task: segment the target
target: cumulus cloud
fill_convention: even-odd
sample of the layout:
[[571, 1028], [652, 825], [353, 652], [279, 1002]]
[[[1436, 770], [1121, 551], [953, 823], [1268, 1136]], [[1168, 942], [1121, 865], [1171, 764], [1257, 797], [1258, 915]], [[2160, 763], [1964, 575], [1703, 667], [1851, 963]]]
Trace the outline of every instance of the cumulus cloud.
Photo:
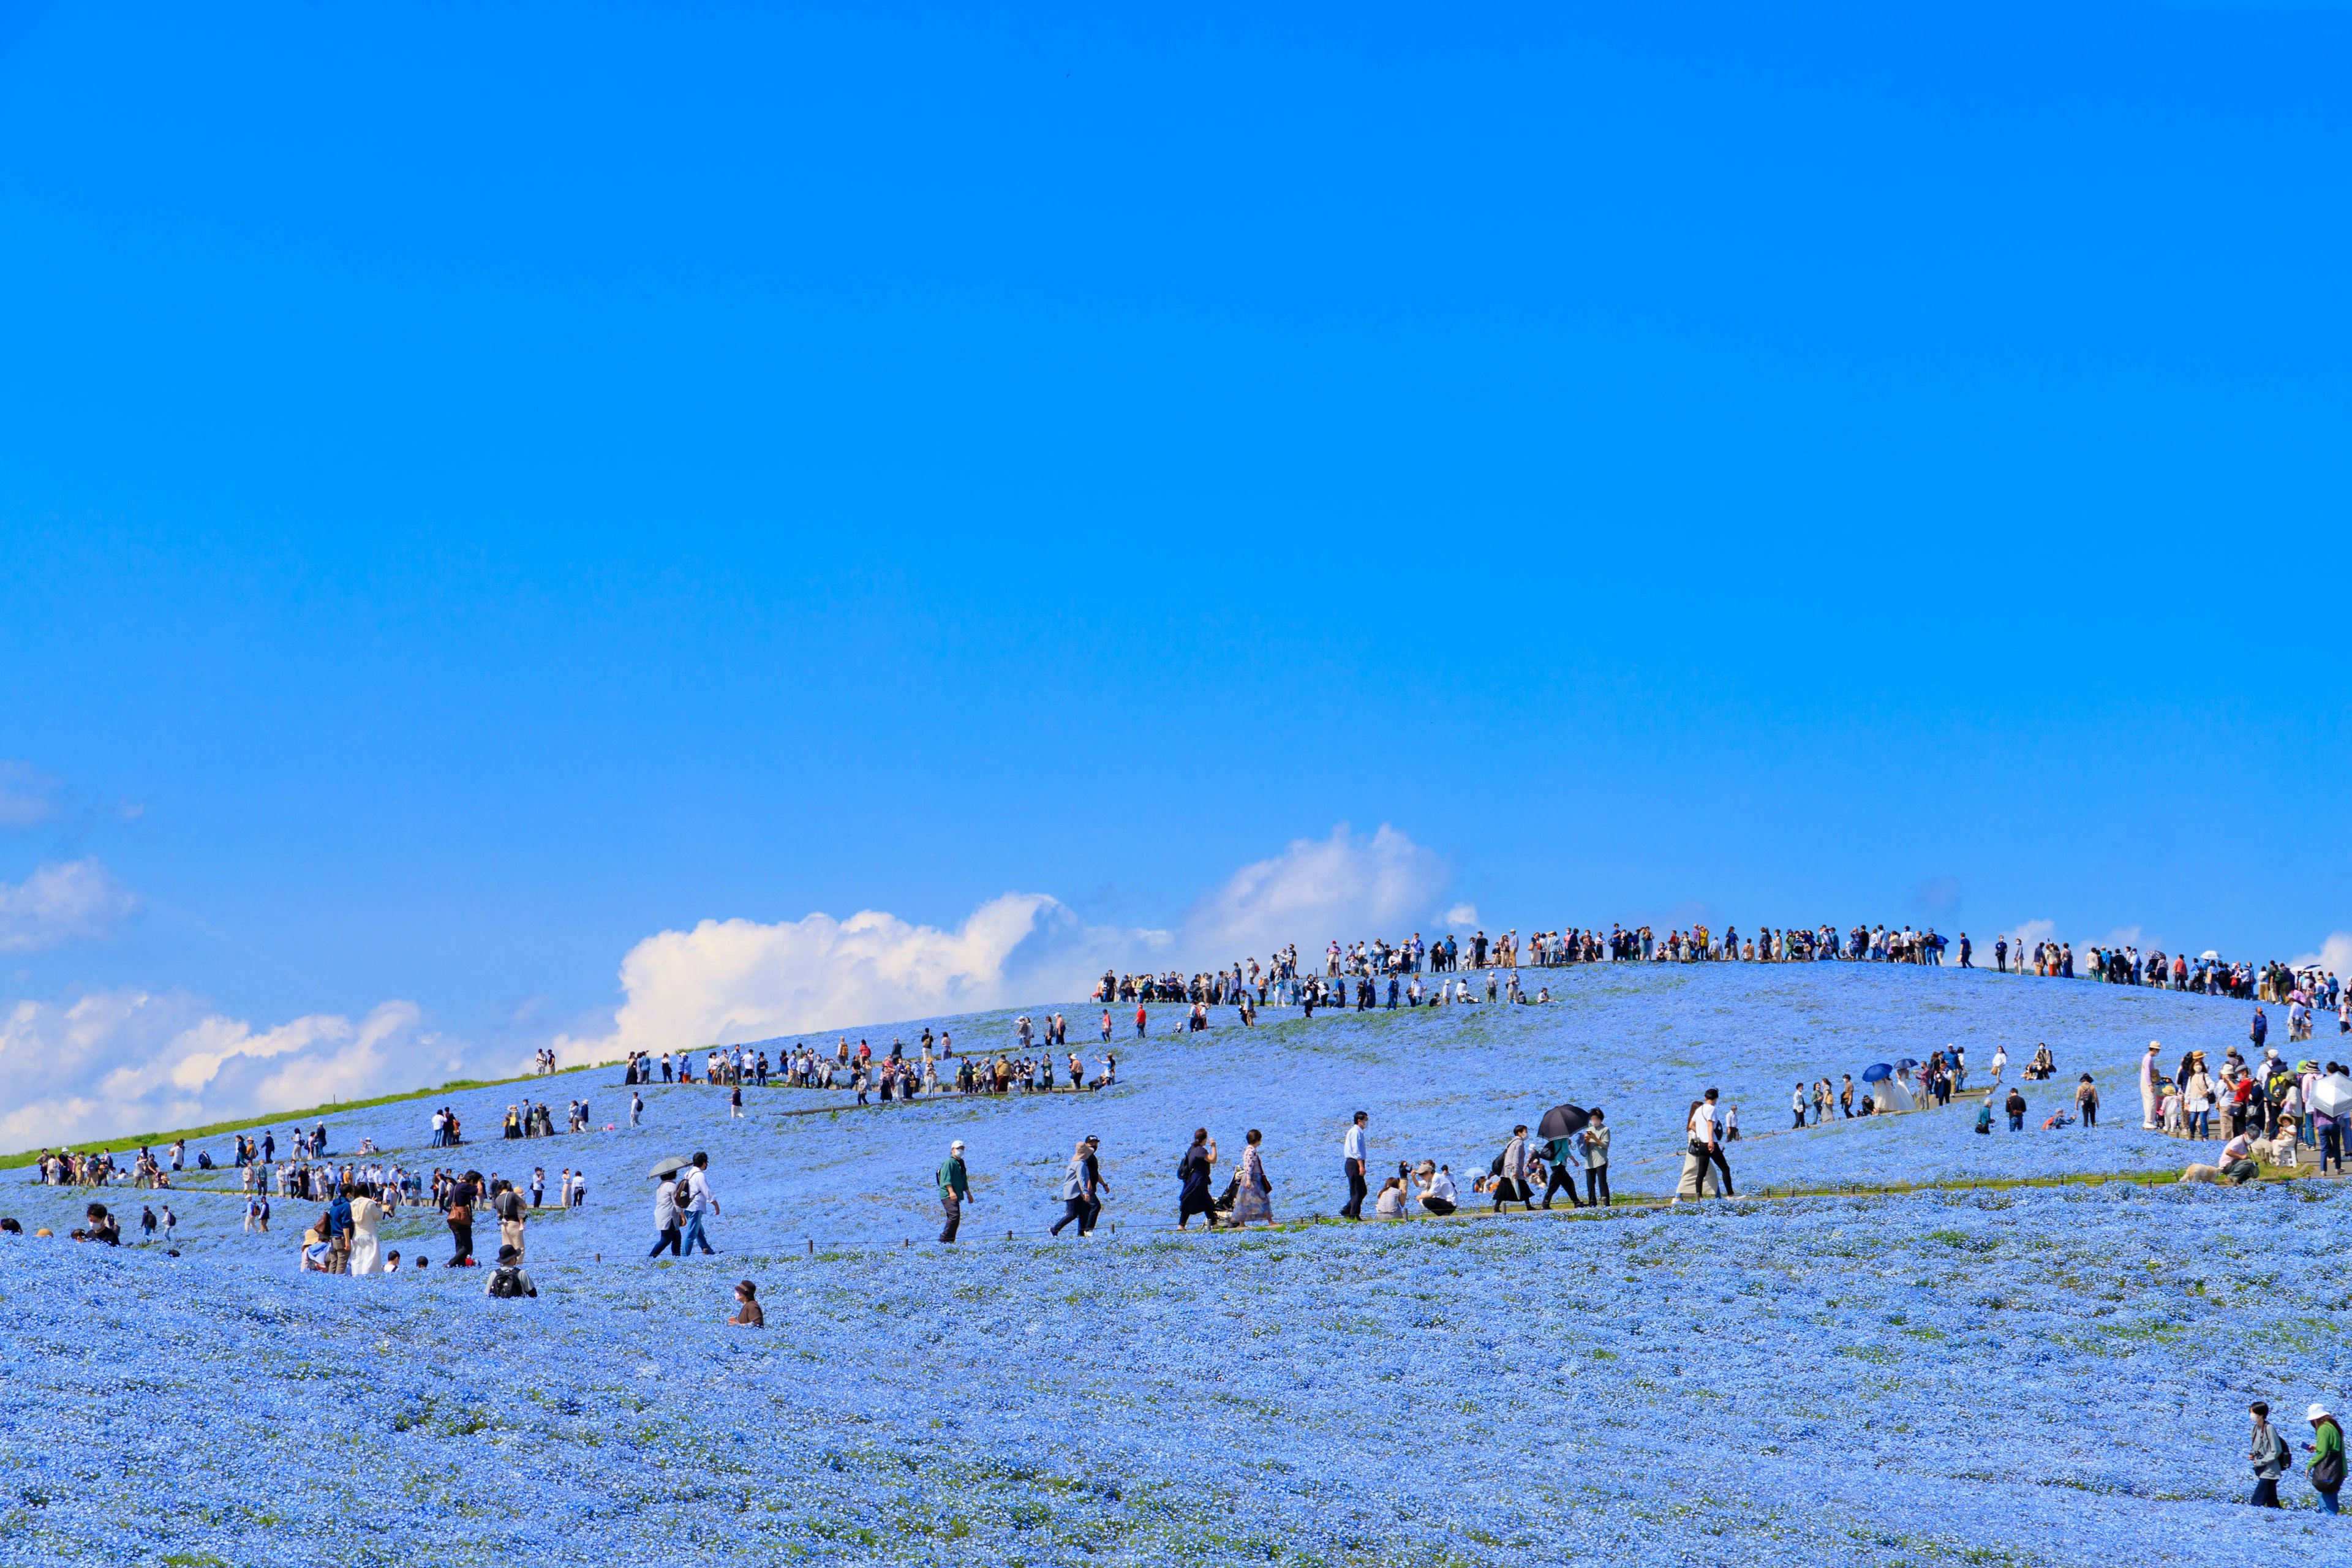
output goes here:
[[1454, 905], [1444, 912], [1444, 922], [1449, 928], [1475, 931], [1481, 924], [1475, 905], [1465, 902]]
[[1269, 952], [1293, 942], [1305, 951], [1334, 937], [1346, 941], [1376, 934], [1403, 937], [1433, 910], [1452, 878], [1444, 858], [1385, 823], [1368, 837], [1358, 837], [1343, 823], [1326, 839], [1297, 839], [1278, 855], [1244, 867], [1195, 906], [1184, 924], [1183, 951], [1213, 963]]
[[2294, 960], [2292, 967], [2299, 969], [2314, 964], [2339, 976], [2352, 975], [2352, 932], [2339, 931], [2330, 934], [2316, 952], [2304, 954]]
[[730, 1043], [1086, 994], [1105, 964], [1130, 963], [1166, 948], [1168, 932], [1087, 928], [1062, 903], [1044, 894], [1012, 892], [985, 902], [954, 930], [910, 923], [887, 912], [866, 910], [841, 921], [822, 912], [785, 922], [706, 920], [689, 931], [667, 931], [641, 941], [625, 956], [619, 974], [625, 999], [604, 1036], [559, 1037], [555, 1047], [567, 1063], [604, 1059], [627, 1052]]
[[2012, 942], [2022, 945], [2029, 952], [2034, 943], [2056, 942], [2057, 938], [2057, 928], [2053, 921], [2042, 919], [2021, 921], [2011, 931]]
[[111, 936], [138, 910], [138, 900], [93, 857], [77, 860], [42, 865], [20, 884], [0, 883], [0, 952], [27, 952]]
[[265, 1029], [217, 1014], [186, 993], [95, 992], [67, 1004], [16, 1003], [0, 1021], [0, 1081], [8, 1085], [8, 1108], [0, 1116], [0, 1149], [52, 1146], [295, 1110], [326, 1102], [425, 1087], [458, 1075], [464, 1067], [457, 1048], [421, 1027], [418, 1009], [408, 1002], [387, 1002], [359, 1020], [318, 1014]]
[[1213, 966], [1248, 957], [1266, 958], [1285, 942], [1307, 947], [1336, 935], [1402, 934], [1433, 907], [1451, 875], [1442, 858], [1387, 825], [1366, 837], [1341, 825], [1326, 839], [1298, 839], [1278, 855], [1243, 868], [1195, 905], [1179, 931], [1088, 926], [1066, 905], [1045, 894], [1012, 892], [984, 903], [953, 930], [915, 923], [873, 910], [841, 920], [821, 912], [782, 922], [713, 920], [643, 939], [625, 956], [619, 975], [624, 997], [608, 1030], [560, 1036], [555, 1047], [566, 1063], [610, 1059], [631, 1050], [673, 1050], [1086, 996], [1106, 967], [1126, 973], [1166, 965]]

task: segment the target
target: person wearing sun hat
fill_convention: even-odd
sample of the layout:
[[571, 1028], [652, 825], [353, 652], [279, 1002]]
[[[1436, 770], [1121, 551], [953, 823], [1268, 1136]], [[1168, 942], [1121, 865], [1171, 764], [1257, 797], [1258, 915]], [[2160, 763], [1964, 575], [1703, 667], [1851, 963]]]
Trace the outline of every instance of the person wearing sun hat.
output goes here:
[[2321, 1508], [2331, 1514], [2339, 1512], [2337, 1494], [2345, 1476], [2345, 1446], [2340, 1424], [2321, 1402], [2314, 1402], [2307, 1407], [2306, 1419], [2315, 1430], [2315, 1440], [2305, 1447], [2313, 1455], [2305, 1474], [2318, 1497]]

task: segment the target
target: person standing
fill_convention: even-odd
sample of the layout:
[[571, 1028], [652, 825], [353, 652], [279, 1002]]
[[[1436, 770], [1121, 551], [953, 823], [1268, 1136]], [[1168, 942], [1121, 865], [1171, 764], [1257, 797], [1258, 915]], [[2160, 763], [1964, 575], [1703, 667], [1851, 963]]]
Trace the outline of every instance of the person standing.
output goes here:
[[1609, 1150], [1611, 1135], [1602, 1110], [1596, 1107], [1591, 1111], [1591, 1121], [1579, 1136], [1586, 1172], [1587, 1206], [1613, 1206], [1609, 1185]]
[[1842, 1074], [1842, 1087], [1838, 1099], [1838, 1103], [1845, 1119], [1852, 1119], [1854, 1113], [1853, 1109], [1854, 1093], [1852, 1074]]
[[681, 1173], [679, 1197], [686, 1218], [682, 1252], [690, 1257], [698, 1244], [704, 1255], [715, 1254], [703, 1230], [708, 1218], [719, 1215], [720, 1208], [710, 1185], [708, 1171], [708, 1157], [703, 1151], [693, 1154], [690, 1169]]
[[2306, 1419], [2313, 1427], [2315, 1440], [2305, 1446], [2313, 1457], [2305, 1473], [2319, 1500], [2320, 1508], [2331, 1514], [2339, 1512], [2338, 1495], [2345, 1475], [2345, 1447], [2340, 1423], [2323, 1405], [2315, 1402], [2308, 1406]]
[[2090, 1074], [2084, 1073], [2081, 1077], [2074, 1097], [2077, 1102], [2083, 1130], [2087, 1131], [2096, 1127], [2099, 1098]]
[[628, 1125], [633, 1128], [639, 1126], [644, 1105], [641, 1094], [633, 1090], [628, 1116]]
[[2157, 1118], [2158, 1100], [2157, 1086], [2158, 1060], [2160, 1046], [2159, 1041], [2150, 1040], [2139, 1066], [2138, 1073], [2140, 1094], [2143, 1109], [2143, 1130], [2155, 1130], [2158, 1125]]
[[1368, 1194], [1368, 1113], [1358, 1110], [1343, 1140], [1343, 1171], [1349, 1185], [1349, 1197], [1339, 1213], [1345, 1217], [1360, 1221], [1362, 1205]]
[[513, 1185], [502, 1184], [503, 1189], [494, 1201], [494, 1210], [499, 1221], [502, 1252], [510, 1249], [518, 1260], [524, 1255], [524, 1229], [530, 1205], [522, 1193]]
[[1147, 1011], [1144, 1004], [1139, 1000], [1135, 1015], [1135, 1024], [1137, 1037], [1145, 1037], [1147, 1031]]
[[941, 1244], [953, 1244], [957, 1238], [962, 1205], [972, 1201], [963, 1153], [965, 1146], [961, 1140], [951, 1142], [947, 1158], [938, 1171], [937, 1183], [945, 1216], [943, 1228], [939, 1239]]
[[1187, 1228], [1189, 1218], [1196, 1213], [1202, 1215], [1211, 1230], [1216, 1227], [1217, 1220], [1212, 1177], [1218, 1150], [1204, 1127], [1195, 1131], [1191, 1144], [1179, 1160], [1180, 1196], [1179, 1229]]

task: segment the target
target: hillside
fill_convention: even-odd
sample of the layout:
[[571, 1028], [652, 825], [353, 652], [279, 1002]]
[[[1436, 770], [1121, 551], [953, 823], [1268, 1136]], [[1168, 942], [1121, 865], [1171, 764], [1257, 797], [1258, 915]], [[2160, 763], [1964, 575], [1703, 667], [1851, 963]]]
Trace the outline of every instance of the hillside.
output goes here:
[[[0, 1342], [23, 1400], [0, 1436], [19, 1488], [7, 1538], [45, 1560], [311, 1563], [641, 1560], [680, 1539], [702, 1560], [1517, 1563], [1574, 1542], [1608, 1560], [1913, 1563], [1942, 1561], [2202, 1563], [2223, 1519], [2252, 1552], [2308, 1552], [2308, 1512], [2253, 1520], [2230, 1506], [2246, 1399], [2293, 1406], [2345, 1392], [2344, 1290], [2311, 1267], [2346, 1234], [2341, 1188], [2312, 1180], [2232, 1191], [2099, 1186], [1770, 1202], [1179, 1237], [1172, 1229], [1173, 1156], [1199, 1124], [1230, 1151], [1261, 1127], [1280, 1217], [1330, 1214], [1343, 1196], [1337, 1144], [1349, 1110], [1371, 1112], [1375, 1161], [1428, 1157], [1480, 1171], [1512, 1125], [1564, 1099], [1609, 1108], [1622, 1197], [1666, 1190], [1686, 1100], [1710, 1083], [1742, 1104], [1744, 1187], [2174, 1172], [2186, 1146], [2139, 1131], [2127, 1077], [2147, 1038], [2220, 1052], [2242, 1036], [2250, 1005], [2125, 988], [1877, 965], [1589, 967], [1555, 975], [1552, 1005], [1270, 1020], [1118, 1042], [1119, 1085], [1103, 1092], [845, 1108], [845, 1095], [769, 1088], [731, 1121], [720, 1090], [651, 1088], [645, 1127], [512, 1144], [488, 1138], [516, 1088], [455, 1090], [474, 1169], [586, 1168], [591, 1203], [530, 1223], [536, 1302], [485, 1301], [479, 1272], [440, 1269], [395, 1280], [298, 1275], [293, 1253], [307, 1205], [281, 1201], [278, 1235], [245, 1237], [226, 1192], [179, 1192], [180, 1257], [11, 1238], [0, 1286]], [[1979, 1063], [2049, 1042], [2067, 1084], [2086, 1069], [2109, 1089], [2112, 1126], [1978, 1137], [1962, 1108], [1784, 1132], [1789, 1084], [1959, 1041]], [[721, 1258], [648, 1263], [647, 1166], [699, 1149], [711, 1156]], [[1046, 1240], [1061, 1165], [1085, 1133], [1101, 1135], [1113, 1193], [1099, 1238]], [[330, 1117], [337, 1150], [366, 1138], [422, 1166], [429, 1099]], [[980, 1198], [957, 1250], [938, 1248], [931, 1173], [950, 1137], [966, 1141]], [[586, 1094], [601, 1123], [625, 1121], [616, 1068], [522, 1085], [555, 1106]], [[63, 1229], [88, 1194], [9, 1184], [0, 1211]], [[760, 1335], [718, 1326], [736, 1278], [759, 1279], [771, 1326]], [[440, 1259], [446, 1236], [432, 1216], [394, 1226], [393, 1244]], [[85, 1442], [111, 1423], [143, 1434], [127, 1471]], [[1010, 1013], [942, 1020], [964, 1044], [1007, 1039]], [[2180, 1375], [2220, 1336], [2237, 1348], [2225, 1370]], [[152, 1426], [161, 1411], [202, 1413], [203, 1437]], [[372, 1458], [357, 1470], [316, 1462], [349, 1444]], [[444, 1461], [458, 1436], [479, 1462], [456, 1477]], [[353, 1516], [383, 1520], [382, 1541], [337, 1527]]]

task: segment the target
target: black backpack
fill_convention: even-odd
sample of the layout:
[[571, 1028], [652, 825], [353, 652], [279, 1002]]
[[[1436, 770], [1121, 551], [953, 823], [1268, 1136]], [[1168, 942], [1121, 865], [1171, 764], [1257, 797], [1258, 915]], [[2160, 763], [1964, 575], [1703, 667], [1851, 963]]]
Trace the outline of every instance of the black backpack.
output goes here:
[[517, 1299], [524, 1295], [520, 1271], [513, 1267], [500, 1267], [495, 1272], [489, 1283], [488, 1295], [495, 1299]]

